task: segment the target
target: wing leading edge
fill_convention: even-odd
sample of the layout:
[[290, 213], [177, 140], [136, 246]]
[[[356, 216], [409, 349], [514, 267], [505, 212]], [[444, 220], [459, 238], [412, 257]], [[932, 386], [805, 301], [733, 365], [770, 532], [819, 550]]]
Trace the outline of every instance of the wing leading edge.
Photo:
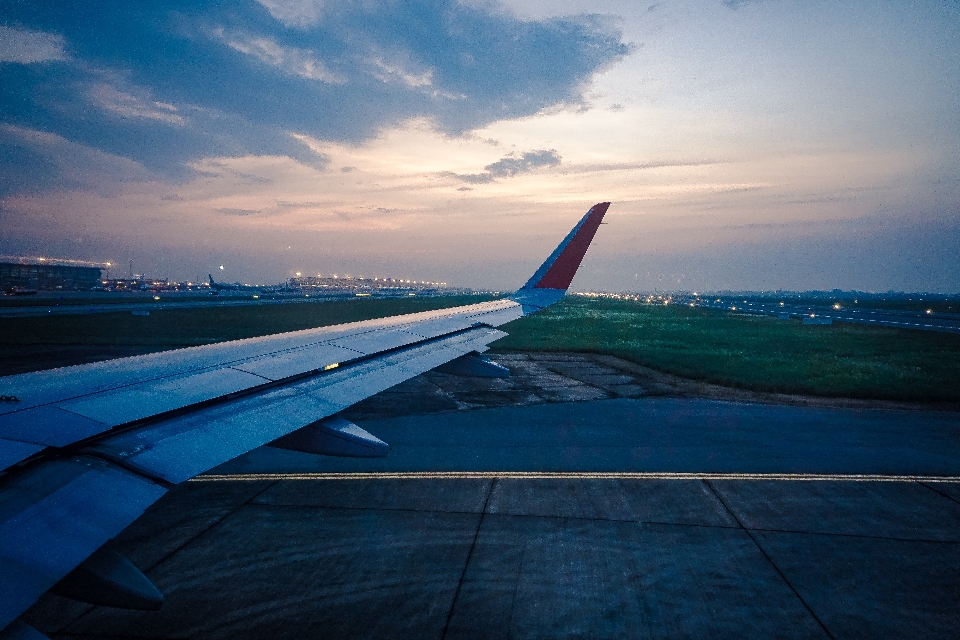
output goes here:
[[0, 533], [0, 628], [7, 633], [24, 626], [15, 618], [74, 569], [137, 518], [172, 486], [244, 453], [331, 416], [361, 400], [415, 376], [472, 353], [485, 351], [488, 344], [506, 335], [495, 327], [551, 305], [564, 296], [610, 203], [600, 203], [592, 207], [524, 286], [509, 298], [455, 308], [281, 334], [1, 378], [0, 391], [22, 401], [0, 408]]

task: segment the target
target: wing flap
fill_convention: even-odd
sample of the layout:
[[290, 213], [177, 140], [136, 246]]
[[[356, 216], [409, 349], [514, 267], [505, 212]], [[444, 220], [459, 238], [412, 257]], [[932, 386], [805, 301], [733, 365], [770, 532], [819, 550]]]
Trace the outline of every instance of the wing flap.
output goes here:
[[63, 410], [55, 406], [41, 406], [26, 410], [0, 416], [0, 437], [8, 438], [48, 446], [65, 446], [71, 443], [98, 434], [110, 427], [98, 421]]
[[101, 394], [82, 400], [58, 405], [61, 409], [99, 422], [112, 427], [188, 406], [201, 402], [252, 388], [263, 384], [268, 381], [263, 377], [228, 367], [199, 373], [158, 380]]
[[238, 370], [248, 372], [275, 381], [308, 372], [322, 370], [330, 365], [355, 359], [361, 356], [360, 352], [329, 343], [321, 343], [279, 353], [262, 356], [236, 364], [233, 368]]
[[185, 415], [171, 417], [156, 425], [147, 426], [104, 438], [91, 449], [151, 476], [175, 483], [181, 482], [248, 451], [339, 411], [361, 400], [430, 369], [441, 363], [482, 347], [506, 334], [495, 329], [482, 327], [337, 369], [294, 383], [200, 409]]
[[0, 497], [0, 629], [10, 623], [39, 597], [105, 542], [119, 533], [165, 492], [162, 487], [102, 461], [78, 456], [70, 460], [47, 462], [36, 466], [5, 482]]
[[33, 443], [4, 439], [0, 439], [0, 469], [5, 469], [37, 453], [46, 447]]

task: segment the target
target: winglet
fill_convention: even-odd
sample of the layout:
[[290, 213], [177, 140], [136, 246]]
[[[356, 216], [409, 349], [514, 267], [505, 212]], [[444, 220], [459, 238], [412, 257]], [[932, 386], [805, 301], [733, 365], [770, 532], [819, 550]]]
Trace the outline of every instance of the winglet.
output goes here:
[[529, 280], [512, 298], [522, 305], [525, 313], [532, 313], [553, 304], [564, 296], [610, 204], [609, 202], [602, 202], [593, 206], [572, 230]]

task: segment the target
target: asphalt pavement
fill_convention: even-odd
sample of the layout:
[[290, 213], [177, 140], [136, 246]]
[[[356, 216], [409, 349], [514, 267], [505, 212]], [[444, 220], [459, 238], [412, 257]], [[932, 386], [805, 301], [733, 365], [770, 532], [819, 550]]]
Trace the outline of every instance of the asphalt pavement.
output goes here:
[[623, 398], [401, 416], [361, 421], [364, 428], [391, 444], [391, 455], [378, 459], [323, 458], [265, 447], [174, 489], [117, 539], [116, 546], [147, 572], [168, 599], [160, 612], [133, 612], [81, 604], [47, 595], [24, 617], [27, 622], [58, 638], [662, 638], [691, 637], [956, 638], [960, 616], [960, 413], [792, 407], [677, 398]]

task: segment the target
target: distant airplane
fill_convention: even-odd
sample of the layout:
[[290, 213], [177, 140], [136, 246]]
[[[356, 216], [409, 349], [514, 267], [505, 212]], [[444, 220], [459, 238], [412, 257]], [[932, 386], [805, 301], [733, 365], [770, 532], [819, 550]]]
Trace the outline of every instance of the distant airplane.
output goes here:
[[0, 609], [0, 638], [39, 638], [43, 635], [16, 619], [46, 591], [94, 604], [137, 609], [158, 609], [164, 597], [140, 570], [107, 543], [173, 486], [264, 444], [316, 454], [348, 456], [385, 456], [387, 444], [336, 414], [361, 400], [434, 368], [458, 375], [503, 376], [509, 371], [478, 356], [505, 333], [494, 328], [554, 304], [565, 294], [610, 204], [606, 202], [593, 206], [523, 287], [510, 297], [472, 305], [319, 328], [0, 378]]
[[212, 278], [212, 274], [208, 274], [209, 284], [214, 295], [218, 295], [220, 291], [248, 291], [261, 293], [268, 289], [273, 289], [273, 287], [267, 287], [251, 285], [247, 285], [236, 283], [232, 284], [224, 283], [218, 283]]

